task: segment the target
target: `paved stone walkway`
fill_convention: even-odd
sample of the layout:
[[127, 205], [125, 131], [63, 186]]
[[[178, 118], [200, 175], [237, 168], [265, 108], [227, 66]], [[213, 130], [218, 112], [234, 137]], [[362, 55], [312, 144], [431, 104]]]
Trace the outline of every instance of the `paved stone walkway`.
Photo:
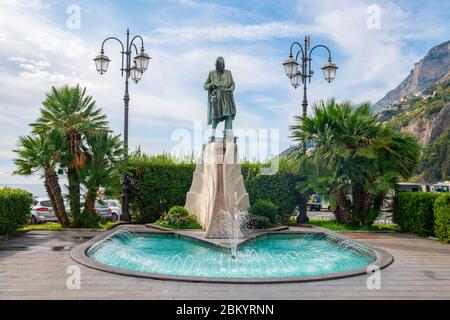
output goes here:
[[346, 233], [345, 235], [386, 250], [394, 256], [395, 260], [393, 264], [381, 271], [381, 290], [368, 290], [366, 284], [368, 275], [342, 279], [305, 283], [267, 284], [214, 284], [175, 282], [136, 278], [111, 274], [81, 266], [81, 290], [68, 290], [66, 284], [68, 276], [67, 269], [69, 265], [77, 265], [70, 257], [70, 249], [78, 245], [90, 237], [98, 235], [100, 231], [33, 231], [0, 243], [0, 299], [347, 299], [351, 298], [366, 299], [450, 299], [450, 245], [444, 245], [428, 239], [423, 239], [403, 234], [383, 233]]

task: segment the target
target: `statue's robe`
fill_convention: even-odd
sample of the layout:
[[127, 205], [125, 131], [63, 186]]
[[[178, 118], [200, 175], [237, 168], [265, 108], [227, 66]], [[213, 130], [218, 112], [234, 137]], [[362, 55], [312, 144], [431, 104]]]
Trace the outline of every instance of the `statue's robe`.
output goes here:
[[[230, 116], [234, 119], [236, 112], [236, 108], [233, 93], [235, 86], [230, 70], [226, 70], [222, 73], [216, 70], [210, 72], [203, 88], [208, 91], [208, 125], [212, 124], [213, 118], [219, 122], [225, 120], [225, 117]], [[210, 84], [214, 82], [219, 86], [216, 89], [212, 89]]]

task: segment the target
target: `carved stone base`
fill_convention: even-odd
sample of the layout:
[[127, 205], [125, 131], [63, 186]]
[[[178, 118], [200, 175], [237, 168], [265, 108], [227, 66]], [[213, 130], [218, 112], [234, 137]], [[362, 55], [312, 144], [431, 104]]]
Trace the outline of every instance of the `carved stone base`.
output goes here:
[[224, 214], [237, 210], [244, 211], [249, 208], [249, 198], [245, 188], [240, 164], [238, 162], [238, 154], [237, 145], [233, 142], [227, 142], [222, 140], [216, 139], [216, 141], [203, 145], [202, 155], [202, 159], [201, 163], [197, 164], [193, 177], [191, 188], [187, 195], [185, 207], [190, 213], [196, 215], [205, 230], [207, 238], [229, 238], [225, 228], [225, 218]]

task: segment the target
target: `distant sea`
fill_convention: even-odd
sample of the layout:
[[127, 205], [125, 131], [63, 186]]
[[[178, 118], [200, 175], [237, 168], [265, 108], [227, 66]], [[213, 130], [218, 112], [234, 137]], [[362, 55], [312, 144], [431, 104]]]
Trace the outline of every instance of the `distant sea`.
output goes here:
[[[31, 193], [37, 197], [41, 197], [43, 198], [48, 197], [45, 188], [43, 184], [0, 184], [0, 188], [6, 187], [13, 188], [18, 188], [23, 189]], [[63, 185], [62, 188], [64, 188]]]

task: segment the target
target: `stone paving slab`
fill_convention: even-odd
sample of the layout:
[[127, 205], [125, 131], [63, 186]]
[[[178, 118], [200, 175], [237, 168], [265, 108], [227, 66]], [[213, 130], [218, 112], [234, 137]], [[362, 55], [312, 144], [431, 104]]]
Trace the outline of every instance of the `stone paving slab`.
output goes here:
[[68, 290], [66, 284], [68, 276], [66, 267], [77, 264], [70, 258], [70, 249], [99, 234], [101, 231], [32, 231], [0, 243], [0, 299], [181, 299], [217, 299], [234, 300], [257, 299], [450, 299], [450, 245], [444, 245], [431, 240], [398, 233], [346, 233], [345, 235], [379, 248], [386, 250], [394, 256], [394, 263], [381, 271], [381, 290], [368, 290], [366, 284], [368, 275], [332, 280], [304, 283], [264, 284], [222, 284], [178, 282], [136, 278], [107, 273], [79, 265], [81, 272], [81, 290]]

